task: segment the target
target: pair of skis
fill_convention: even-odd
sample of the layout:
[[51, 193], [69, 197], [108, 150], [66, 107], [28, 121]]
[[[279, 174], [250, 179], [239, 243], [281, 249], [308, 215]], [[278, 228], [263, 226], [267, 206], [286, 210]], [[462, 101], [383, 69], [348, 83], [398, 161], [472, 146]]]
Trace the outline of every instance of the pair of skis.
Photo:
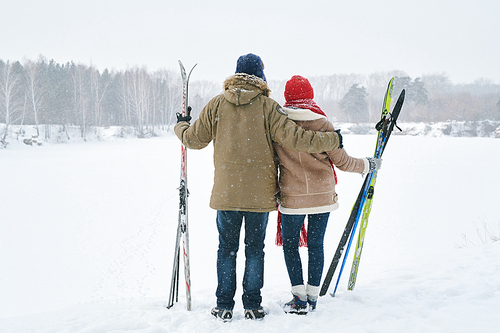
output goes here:
[[[348, 285], [348, 290], [353, 290], [356, 280], [362, 250], [369, 216], [371, 210], [375, 184], [376, 183], [377, 171], [372, 171], [366, 177], [360, 191], [351, 211], [351, 213], [341, 238], [320, 290], [320, 296], [324, 296], [327, 292], [336, 269], [347, 243], [347, 247], [335, 287], [334, 292], [330, 295], [334, 296], [338, 286], [346, 261], [358, 225], [361, 218], [361, 225], [359, 233]], [[378, 132], [374, 158], [381, 158], [394, 127], [397, 127], [396, 122], [404, 102], [405, 90], [403, 89], [399, 96], [393, 111], [389, 113], [392, 98], [394, 78], [391, 78], [384, 99], [381, 116], [381, 120], [377, 123], [376, 128]]]
[[[181, 147], [181, 168], [179, 193], [180, 197], [177, 232], [172, 275], [169, 300], [166, 308], [171, 308], [174, 304], [174, 302], [178, 302], [179, 273], [181, 250], [181, 242], [182, 244], [182, 253], [184, 265], [184, 274], [186, 290], [186, 302], [187, 310], [191, 311], [191, 290], [189, 248], [188, 217], [188, 212], [187, 208], [189, 192], [187, 186], [187, 149], [183, 144]], [[181, 61], [179, 61], [183, 86], [183, 93], [182, 116], [189, 116], [190, 110], [188, 106], [188, 89], [189, 79], [196, 64], [193, 66], [188, 75]]]

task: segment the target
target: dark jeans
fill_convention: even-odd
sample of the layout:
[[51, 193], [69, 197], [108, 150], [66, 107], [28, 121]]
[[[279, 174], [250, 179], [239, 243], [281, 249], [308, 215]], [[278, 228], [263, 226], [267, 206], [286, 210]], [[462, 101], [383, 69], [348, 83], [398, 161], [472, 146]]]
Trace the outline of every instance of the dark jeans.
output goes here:
[[239, 246], [240, 232], [243, 220], [245, 220], [245, 269], [243, 279], [243, 293], [242, 298], [244, 309], [259, 309], [262, 299], [260, 291], [263, 286], [264, 268], [264, 242], [269, 213], [259, 213], [243, 211], [217, 211], [217, 226], [219, 234], [219, 246], [217, 256], [217, 271], [218, 285], [216, 293], [217, 301], [217, 307], [223, 309], [232, 310], [234, 306], [234, 297], [236, 289], [236, 259]]
[[[304, 284], [301, 260], [299, 253], [299, 241], [300, 231], [306, 215], [292, 215], [282, 214], [282, 224], [283, 248], [286, 266], [292, 287], [293, 286]], [[314, 286], [319, 286], [324, 264], [324, 253], [323, 242], [329, 216], [329, 211], [328, 213], [314, 214], [308, 215], [307, 237], [308, 257], [308, 284]]]

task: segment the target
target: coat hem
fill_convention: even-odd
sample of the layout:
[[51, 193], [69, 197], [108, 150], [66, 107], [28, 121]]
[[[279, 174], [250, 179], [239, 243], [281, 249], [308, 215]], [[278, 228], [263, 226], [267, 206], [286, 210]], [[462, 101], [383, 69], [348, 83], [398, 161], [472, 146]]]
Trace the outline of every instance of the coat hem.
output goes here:
[[228, 207], [214, 206], [210, 205], [210, 208], [221, 211], [243, 211], [252, 212], [263, 213], [275, 211], [277, 210], [277, 207], [272, 208], [268, 208], [248, 207], [242, 207], [238, 208], [232, 207]]
[[317, 214], [329, 212], [333, 211], [338, 209], [339, 205], [338, 202], [337, 202], [332, 205], [316, 207], [302, 208], [287, 208], [280, 205], [278, 209], [280, 213], [287, 215], [294, 215], [313, 214]]

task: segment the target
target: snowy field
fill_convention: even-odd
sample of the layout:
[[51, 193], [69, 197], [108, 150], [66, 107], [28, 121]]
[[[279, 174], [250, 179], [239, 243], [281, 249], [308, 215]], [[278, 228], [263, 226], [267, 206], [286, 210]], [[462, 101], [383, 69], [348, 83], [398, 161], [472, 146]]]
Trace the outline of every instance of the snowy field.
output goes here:
[[[345, 290], [351, 259], [349, 259], [336, 295], [321, 297], [316, 311], [305, 316], [286, 315], [280, 308], [291, 296], [281, 247], [275, 247], [276, 213], [271, 213], [266, 243], [265, 285], [262, 291], [264, 306], [271, 312], [262, 322], [244, 320], [241, 299], [241, 282], [244, 255], [241, 249], [238, 259], [239, 281], [234, 318], [231, 323], [223, 323], [210, 316], [210, 308], [215, 305], [217, 236], [214, 211], [208, 207], [213, 175], [211, 146], [201, 151], [188, 151], [188, 160], [191, 268], [193, 309], [189, 313], [185, 306], [184, 288], [180, 288], [180, 301], [167, 311], [177, 219], [181, 143], [171, 135], [152, 139], [109, 140], [98, 142], [28, 146], [14, 142], [0, 153], [0, 332], [155, 332], [417, 332], [498, 332], [500, 328], [500, 242], [500, 218], [498, 191], [500, 183], [500, 139], [470, 138], [393, 136], [384, 155], [384, 162], [379, 175], [356, 287], [354, 291]], [[330, 262], [362, 182], [360, 175], [338, 172], [340, 208], [331, 215], [325, 242], [326, 267]], [[344, 140], [347, 151], [357, 157], [373, 155], [375, 136], [345, 135]]]

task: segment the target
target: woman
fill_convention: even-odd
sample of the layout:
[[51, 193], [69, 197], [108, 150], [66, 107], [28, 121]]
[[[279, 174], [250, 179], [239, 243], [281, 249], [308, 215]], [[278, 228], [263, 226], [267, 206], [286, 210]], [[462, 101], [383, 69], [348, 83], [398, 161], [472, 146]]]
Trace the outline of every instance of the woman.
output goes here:
[[[342, 147], [326, 152], [313, 154], [305, 152], [292, 151], [278, 144], [275, 144], [279, 160], [279, 182], [280, 186], [278, 234], [281, 226], [283, 248], [286, 265], [292, 287], [293, 299], [284, 306], [285, 313], [306, 314], [308, 310], [308, 303], [311, 311], [316, 308], [324, 262], [323, 240], [330, 212], [338, 208], [337, 197], [335, 190], [336, 177], [333, 165], [343, 171], [361, 173], [367, 173], [380, 168], [381, 160], [372, 158], [351, 158]], [[334, 127], [320, 107], [313, 101], [314, 93], [312, 86], [306, 78], [296, 75], [291, 78], [286, 84], [284, 93], [286, 102], [283, 109], [287, 113], [289, 118], [305, 129], [319, 131], [334, 131]], [[307, 233], [308, 259], [308, 282], [304, 284], [301, 261], [299, 254], [299, 239], [306, 215], [308, 216]]]

